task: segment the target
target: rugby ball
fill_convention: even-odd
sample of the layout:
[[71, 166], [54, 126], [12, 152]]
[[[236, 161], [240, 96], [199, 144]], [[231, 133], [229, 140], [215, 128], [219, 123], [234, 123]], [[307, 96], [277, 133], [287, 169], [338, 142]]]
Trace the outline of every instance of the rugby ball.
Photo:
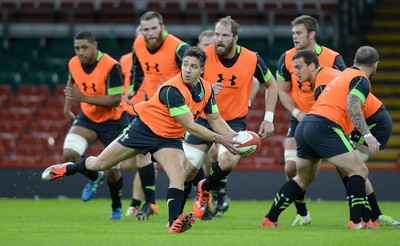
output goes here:
[[234, 137], [234, 140], [239, 142], [242, 143], [234, 146], [239, 150], [240, 157], [241, 156], [248, 156], [256, 152], [260, 146], [261, 144], [261, 140], [259, 136], [259, 135], [254, 132], [250, 131], [240, 131], [237, 136]]

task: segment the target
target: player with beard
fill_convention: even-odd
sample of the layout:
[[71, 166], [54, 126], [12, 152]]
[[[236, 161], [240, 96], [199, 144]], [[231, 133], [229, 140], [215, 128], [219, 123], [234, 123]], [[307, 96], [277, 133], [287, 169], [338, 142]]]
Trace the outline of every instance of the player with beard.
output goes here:
[[[163, 17], [157, 12], [153, 11], [148, 11], [141, 16], [140, 23], [142, 34], [135, 39], [133, 46], [133, 50], [131, 76], [131, 91], [126, 94], [127, 100], [134, 96], [139, 87], [143, 87], [146, 94], [146, 98], [151, 98], [159, 87], [166, 81], [175, 76], [181, 71], [182, 59], [185, 52], [190, 46], [166, 31], [163, 21]], [[144, 157], [139, 155], [137, 159], [138, 170], [146, 201], [141, 210], [137, 215], [138, 220], [147, 220], [149, 216], [157, 213], [158, 209], [155, 199], [155, 168], [150, 155]]]
[[[246, 117], [249, 108], [248, 104], [252, 85], [253, 76], [257, 78], [266, 88], [265, 97], [265, 116], [260, 126], [258, 133], [262, 139], [272, 136], [274, 132], [273, 117], [278, 95], [276, 81], [260, 56], [256, 53], [238, 45], [238, 40], [239, 24], [229, 16], [219, 19], [215, 26], [215, 37], [214, 44], [204, 48], [207, 54], [207, 58], [203, 78], [212, 83], [216, 101], [223, 119], [228, 123], [231, 128], [237, 132], [246, 130]], [[209, 197], [210, 190], [216, 188], [219, 182], [229, 174], [240, 160], [240, 156], [232, 154], [219, 144], [218, 149], [218, 162], [213, 165], [209, 177], [199, 182], [197, 200], [193, 207], [195, 216], [200, 218], [204, 216], [205, 206]], [[188, 174], [187, 182], [193, 179], [195, 175], [201, 166], [204, 158], [213, 142], [202, 140], [191, 134], [190, 134], [184, 142], [184, 148], [186, 156], [188, 160], [187, 169]], [[199, 119], [196, 122], [210, 129], [210, 126], [206, 120], [205, 115], [201, 114]]]
[[[298, 79], [294, 72], [292, 64], [292, 58], [298, 50], [308, 49], [316, 52], [321, 66], [334, 68], [341, 71], [345, 69], [346, 66], [340, 54], [326, 47], [320, 45], [316, 43], [318, 31], [318, 23], [316, 19], [308, 15], [303, 15], [296, 18], [292, 21], [292, 35], [294, 46], [295, 47], [283, 53], [279, 60], [276, 75], [278, 87], [279, 98], [283, 105], [291, 114], [289, 121], [289, 129], [284, 144], [285, 173], [288, 180], [294, 177], [297, 173], [296, 166], [296, 142], [294, 136], [297, 125], [304, 117], [314, 103], [314, 86], [309, 82], [299, 83]], [[299, 195], [294, 202], [296, 207], [297, 213], [293, 225], [306, 225], [311, 223], [311, 217], [306, 207], [305, 191]]]
[[[214, 205], [214, 211], [212, 211], [211, 206], [211, 202], [208, 203], [205, 214], [201, 219], [204, 220], [211, 220], [213, 216], [219, 217], [223, 215], [229, 208], [229, 200], [227, 187], [228, 175], [218, 183], [216, 190], [211, 190], [212, 200], [210, 196], [210, 199]], [[210, 172], [211, 167], [218, 162], [218, 152], [217, 148], [214, 143], [210, 148], [205, 157], [203, 161], [202, 169], [204, 169], [205, 175], [208, 176]], [[208, 29], [202, 32], [198, 37], [198, 42], [197, 46], [203, 49], [210, 45], [214, 44], [215, 36], [213, 30]], [[249, 106], [251, 106], [251, 103], [255, 98], [259, 89], [260, 85], [257, 79], [253, 77], [252, 85], [251, 94], [249, 102]], [[205, 177], [202, 173], [200, 169], [193, 183], [196, 187], [199, 181]], [[189, 182], [189, 186], [187, 188], [191, 188], [191, 182]]]

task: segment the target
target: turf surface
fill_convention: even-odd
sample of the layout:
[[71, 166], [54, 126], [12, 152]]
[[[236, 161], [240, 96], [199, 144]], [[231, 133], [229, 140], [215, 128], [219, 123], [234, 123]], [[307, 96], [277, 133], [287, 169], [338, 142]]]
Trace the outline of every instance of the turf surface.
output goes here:
[[[158, 201], [160, 209], [158, 216], [153, 216], [147, 221], [138, 221], [132, 217], [124, 217], [122, 221], [109, 221], [110, 201], [106, 199], [98, 199], [85, 203], [77, 199], [41, 199], [37, 200], [11, 199], [1, 198], [0, 203], [0, 245], [203, 245], [308, 245], [398, 245], [400, 238], [400, 227], [381, 226], [379, 230], [373, 230], [351, 231], [346, 229], [348, 218], [348, 208], [345, 201], [309, 201], [308, 205], [312, 218], [312, 225], [301, 227], [291, 227], [295, 214], [294, 206], [289, 207], [281, 216], [279, 222], [281, 227], [273, 229], [260, 228], [260, 224], [265, 214], [271, 205], [271, 201], [231, 201], [229, 211], [222, 217], [207, 221], [197, 220], [193, 228], [183, 234], [169, 234], [166, 227], [167, 217], [166, 202]], [[400, 202], [380, 202], [382, 212], [400, 220]], [[193, 201], [187, 201], [187, 211], [191, 208]], [[129, 204], [128, 200], [123, 201], [125, 211]]]

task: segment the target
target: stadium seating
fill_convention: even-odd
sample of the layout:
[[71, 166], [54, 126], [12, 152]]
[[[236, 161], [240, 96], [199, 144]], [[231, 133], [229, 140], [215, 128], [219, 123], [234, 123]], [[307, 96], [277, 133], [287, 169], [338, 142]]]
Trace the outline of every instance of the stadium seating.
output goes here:
[[[292, 19], [301, 13], [312, 13], [317, 18], [325, 18], [339, 9], [334, 1], [289, 0], [281, 1], [242, 1], [224, 0], [220, 1], [176, 0], [159, 1], [151, 0], [132, 1], [102, 0], [55, 0], [21, 1], [0, 0], [0, 16], [6, 18], [5, 14], [7, 11], [9, 23], [28, 23], [67, 24], [67, 35], [49, 35], [42, 37], [11, 37], [7, 39], [1, 36], [0, 55], [0, 100], [2, 107], [0, 111], [0, 144], [6, 148], [0, 150], [0, 158], [17, 159], [18, 155], [10, 153], [15, 146], [40, 145], [54, 141], [54, 146], [47, 146], [40, 157], [52, 161], [62, 161], [62, 143], [69, 126], [65, 122], [62, 111], [64, 103], [63, 91], [68, 75], [67, 62], [74, 54], [72, 38], [70, 31], [77, 27], [72, 21], [78, 24], [111, 24], [123, 26], [136, 25], [141, 14], [148, 8], [159, 11], [164, 15], [167, 28], [169, 24], [187, 24], [210, 28], [218, 18], [229, 15], [238, 20], [241, 25], [256, 25], [267, 26], [272, 19], [275, 26], [282, 25], [289, 26]], [[289, 113], [279, 102], [275, 115], [275, 127], [276, 135], [264, 141], [262, 149], [252, 157], [243, 158], [239, 166], [249, 169], [259, 169], [279, 166], [282, 161], [283, 151], [282, 142], [287, 130]], [[265, 60], [273, 73], [280, 55], [287, 49], [293, 46], [289, 32], [287, 37], [275, 37], [271, 47], [266, 41], [268, 37], [252, 39], [248, 37], [239, 39], [240, 44], [258, 52]], [[99, 49], [111, 54], [116, 60], [123, 54], [129, 51], [132, 44], [132, 33], [123, 34], [124, 38], [120, 39], [113, 36], [99, 36]], [[263, 92], [261, 90], [253, 104], [248, 117], [248, 128], [256, 132], [263, 117]], [[398, 77], [396, 70], [385, 74], [378, 72], [374, 80], [383, 80], [392, 94], [395, 90], [393, 77]], [[89, 149], [89, 153], [97, 154], [103, 147], [98, 143]], [[396, 97], [392, 96], [386, 102], [389, 106], [398, 107]], [[24, 161], [30, 162], [24, 153], [20, 149], [21, 159], [17, 162], [23, 165]], [[28, 87], [34, 88], [45, 87], [44, 91], [37, 93], [29, 91]], [[393, 131], [400, 132], [400, 125], [396, 119]], [[398, 146], [397, 138], [390, 141], [390, 146]], [[396, 67], [393, 62], [388, 62], [386, 66], [390, 66], [393, 71]], [[389, 52], [399, 53], [393, 45]], [[40, 143], [34, 143], [32, 138], [37, 138]], [[327, 36], [323, 35], [319, 38], [331, 39]], [[11, 113], [5, 106], [12, 108]], [[74, 105], [74, 112], [79, 108]], [[48, 86], [36, 86], [40, 84]]]
[[111, 23], [130, 24], [137, 23], [137, 17], [134, 10], [135, 8], [135, 3], [132, 1], [118, 1], [114, 0], [112, 1], [101, 1], [99, 12], [102, 12], [98, 14], [100, 23]]
[[2, 106], [2, 108], [7, 106], [9, 102], [12, 97], [12, 89], [10, 85], [0, 85], [0, 103]]

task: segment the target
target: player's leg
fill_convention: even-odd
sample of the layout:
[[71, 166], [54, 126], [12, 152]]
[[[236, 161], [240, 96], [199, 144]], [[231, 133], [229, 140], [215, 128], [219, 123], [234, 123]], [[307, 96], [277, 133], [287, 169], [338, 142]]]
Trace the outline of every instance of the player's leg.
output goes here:
[[137, 157], [134, 157], [129, 159], [122, 162], [121, 165], [121, 169], [127, 171], [136, 171], [134, 175], [134, 177], [132, 181], [132, 196], [130, 205], [127, 210], [125, 215], [128, 216], [136, 216], [136, 215], [139, 211], [141, 204], [141, 203], [144, 199], [143, 189], [142, 188], [139, 175], [137, 171], [136, 158]]
[[[223, 146], [217, 146], [218, 150], [218, 162], [213, 164], [209, 177], [203, 181], [199, 182], [198, 189], [198, 193], [196, 201], [193, 207], [195, 215], [200, 218], [204, 216], [205, 210], [205, 204], [208, 203], [210, 190], [215, 189], [221, 181], [221, 180], [225, 179], [238, 163], [240, 159], [240, 155], [235, 155], [230, 152]], [[237, 132], [246, 130], [246, 125], [245, 118], [237, 118], [227, 122], [231, 129]]]
[[[186, 201], [190, 194], [192, 188], [193, 182], [199, 171], [202, 165], [204, 159], [209, 148], [209, 145], [203, 141], [195, 137], [190, 135], [187, 139], [183, 144], [183, 148], [186, 158], [186, 170], [187, 176], [184, 185], [184, 199], [182, 203], [181, 212], [183, 211]], [[198, 186], [201, 185], [199, 181]]]
[[[380, 150], [385, 149], [387, 143], [390, 137], [392, 130], [393, 125], [392, 120], [390, 116], [386, 110], [379, 110], [376, 114], [369, 118], [367, 121], [371, 134], [377, 139], [380, 144]], [[369, 204], [373, 214], [373, 217], [377, 219], [380, 225], [399, 226], [400, 222], [395, 220], [391, 216], [383, 215], [379, 206], [371, 181], [367, 178], [366, 185], [366, 193]], [[356, 129], [351, 133], [351, 139], [356, 147], [359, 151], [360, 158], [366, 163], [371, 155], [371, 153], [363, 138]], [[343, 177], [343, 175], [341, 175], [344, 184], [346, 185], [347, 181], [347, 177]], [[380, 120], [374, 120], [376, 116]], [[387, 115], [384, 117], [380, 114]]]
[[[90, 129], [92, 124], [87, 118], [83, 117], [79, 117], [69, 131], [65, 138], [63, 148], [63, 154], [64, 160], [68, 162], [72, 162], [76, 163], [82, 158], [84, 153], [87, 149], [89, 145], [93, 144], [97, 140], [97, 136], [96, 132]], [[102, 183], [105, 175], [106, 174], [102, 171], [98, 172], [87, 172], [82, 174], [86, 176], [89, 180], [83, 189], [81, 198], [85, 202], [89, 201], [93, 198], [97, 191], [98, 186]]]
[[[290, 118], [290, 124], [289, 128], [284, 144], [284, 153], [285, 169], [285, 173], [287, 180], [289, 180], [295, 177], [297, 173], [296, 164], [296, 158], [297, 152], [296, 150], [297, 146], [296, 141], [294, 137], [295, 131], [299, 122], [297, 119], [292, 116]], [[296, 216], [292, 224], [293, 226], [300, 225], [307, 225], [311, 223], [311, 218], [310, 214], [307, 209], [306, 205], [306, 201], [305, 190], [303, 190], [301, 194], [295, 199], [294, 203], [297, 211]]]
[[137, 215], [137, 220], [147, 220], [150, 215], [158, 214], [158, 206], [155, 199], [155, 179], [156, 175], [155, 170], [155, 166], [151, 159], [151, 154], [147, 153], [146, 155], [140, 155], [136, 156], [137, 158], [137, 163], [139, 175], [145, 199], [145, 203], [140, 211]]
[[169, 179], [169, 187], [167, 191], [167, 197], [166, 197], [168, 209], [169, 233], [178, 233], [188, 229], [193, 225], [194, 221], [194, 217], [190, 215], [181, 215], [180, 211], [183, 198], [184, 194], [183, 190], [186, 177], [185, 163], [186, 161], [185, 155], [182, 149], [175, 148], [169, 147], [171, 148], [163, 148], [154, 153], [153, 156], [157, 161], [163, 168], [167, 175]]
[[266, 215], [262, 222], [261, 227], [278, 227], [278, 219], [280, 215], [303, 191], [316, 177], [318, 172], [320, 159], [319, 158], [307, 159], [298, 158], [297, 161], [299, 170], [296, 176], [285, 183], [280, 189], [276, 195], [273, 203], [269, 211]]

